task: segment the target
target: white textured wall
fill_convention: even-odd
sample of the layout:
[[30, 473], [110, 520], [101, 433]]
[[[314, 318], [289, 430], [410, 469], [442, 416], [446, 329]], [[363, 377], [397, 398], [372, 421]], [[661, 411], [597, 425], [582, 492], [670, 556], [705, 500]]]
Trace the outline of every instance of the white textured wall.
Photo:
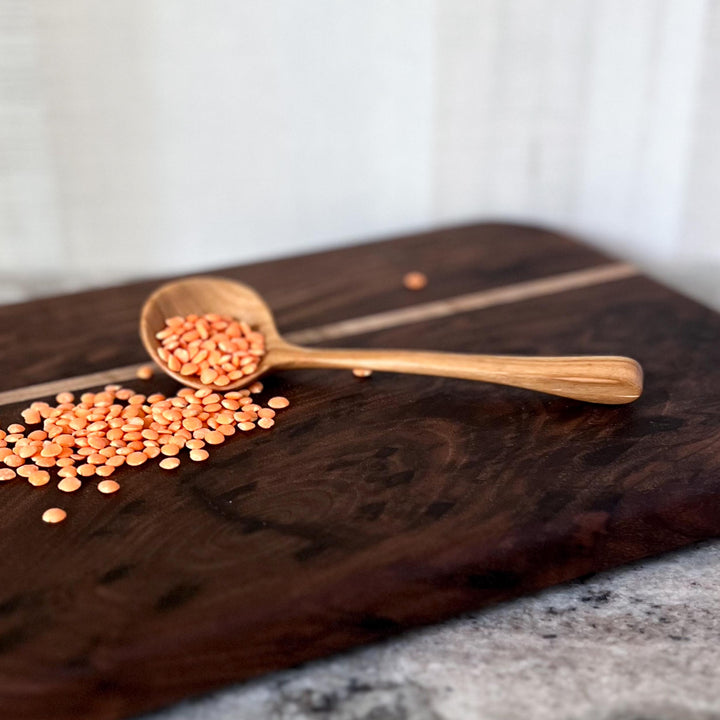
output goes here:
[[599, 244], [663, 273], [715, 287], [720, 251], [720, 2], [713, 0], [367, 0], [360, 3], [311, 0], [0, 0], [0, 299], [12, 299], [28, 288], [45, 292], [121, 278], [214, 266], [460, 220], [493, 217], [543, 222], [578, 232]]

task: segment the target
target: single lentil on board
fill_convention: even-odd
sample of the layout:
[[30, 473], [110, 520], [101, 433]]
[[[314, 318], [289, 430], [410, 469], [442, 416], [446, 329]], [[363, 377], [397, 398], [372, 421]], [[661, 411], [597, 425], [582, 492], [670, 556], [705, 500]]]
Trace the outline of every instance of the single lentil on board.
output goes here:
[[416, 291], [424, 289], [427, 285], [428, 281], [427, 277], [424, 273], [417, 271], [413, 271], [407, 273], [403, 278], [403, 283], [406, 289]]
[[152, 365], [143, 365], [138, 368], [136, 372], [136, 377], [143, 380], [148, 380], [152, 378], [154, 374], [154, 371]]
[[42, 520], [47, 523], [52, 524], [61, 522], [65, 519], [67, 515], [66, 511], [60, 508], [50, 508], [44, 512], [42, 516]]
[[372, 376], [372, 370], [361, 368], [356, 368], [351, 371], [355, 377], [362, 378], [366, 378]]

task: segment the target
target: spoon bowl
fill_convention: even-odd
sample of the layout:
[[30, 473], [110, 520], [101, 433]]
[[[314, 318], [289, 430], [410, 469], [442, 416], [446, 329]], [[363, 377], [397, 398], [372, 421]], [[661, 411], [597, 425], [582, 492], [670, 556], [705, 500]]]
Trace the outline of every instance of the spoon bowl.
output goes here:
[[239, 282], [223, 278], [200, 276], [167, 283], [156, 290], [146, 301], [142, 309], [140, 321], [140, 335], [146, 349], [153, 360], [166, 373], [184, 385], [196, 388], [211, 387], [203, 384], [198, 376], [185, 376], [171, 370], [158, 355], [158, 348], [162, 345], [155, 335], [165, 327], [166, 319], [175, 316], [214, 313], [227, 315], [244, 320], [252, 327], [264, 334], [267, 352], [260, 360], [256, 371], [222, 388], [214, 388], [226, 392], [249, 384], [268, 371], [268, 362], [272, 349], [282, 342], [275, 325], [272, 313], [260, 295], [251, 288]]
[[[625, 404], [637, 399], [643, 391], [643, 372], [641, 366], [632, 358], [621, 356], [588, 356], [534, 357], [459, 354], [422, 351], [306, 348], [288, 343], [278, 333], [271, 311], [259, 294], [247, 285], [223, 278], [201, 276], [168, 283], [154, 292], [143, 305], [140, 321], [140, 335], [149, 354], [162, 370], [182, 384], [199, 389], [205, 386], [223, 393], [249, 384], [272, 370], [302, 368], [361, 369], [460, 378], [523, 388], [588, 402], [607, 404]], [[157, 353], [160, 343], [155, 335], [165, 327], [167, 317], [208, 313], [224, 314], [245, 322], [264, 335], [266, 354], [261, 358], [256, 371], [222, 387], [203, 384], [198, 376], [184, 376], [170, 370]]]

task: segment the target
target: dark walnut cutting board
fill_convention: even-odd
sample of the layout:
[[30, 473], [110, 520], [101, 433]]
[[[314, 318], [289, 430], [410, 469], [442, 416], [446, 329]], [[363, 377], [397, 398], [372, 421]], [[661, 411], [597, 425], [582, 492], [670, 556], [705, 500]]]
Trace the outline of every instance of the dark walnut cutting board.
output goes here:
[[[615, 407], [590, 405], [513, 389], [455, 380], [379, 374], [361, 381], [348, 372], [306, 371], [269, 376], [266, 395], [285, 394], [292, 402], [272, 431], [233, 437], [201, 465], [187, 461], [173, 474], [153, 464], [116, 473], [122, 491], [105, 497], [90, 484], [71, 497], [50, 486], [34, 489], [21, 479], [0, 485], [0, 718], [40, 720], [125, 717], [236, 681], [338, 651], [553, 584], [720, 534], [720, 316], [573, 240], [534, 228], [494, 224], [465, 227], [222, 271], [259, 289], [276, 313], [279, 327], [291, 339], [337, 346], [413, 348], [508, 354], [627, 354], [640, 360], [646, 371], [646, 393], [633, 405]], [[135, 381], [131, 365], [145, 360], [136, 327], [141, 303], [157, 283], [145, 283], [0, 308], [0, 426], [17, 420], [26, 399], [47, 397], [62, 387], [87, 388], [122, 379], [140, 391], [172, 391], [176, 386], [165, 378]], [[426, 271], [430, 284], [421, 292], [407, 292], [400, 281], [407, 270]], [[55, 504], [68, 509], [67, 522], [51, 527], [39, 521], [43, 510]]]

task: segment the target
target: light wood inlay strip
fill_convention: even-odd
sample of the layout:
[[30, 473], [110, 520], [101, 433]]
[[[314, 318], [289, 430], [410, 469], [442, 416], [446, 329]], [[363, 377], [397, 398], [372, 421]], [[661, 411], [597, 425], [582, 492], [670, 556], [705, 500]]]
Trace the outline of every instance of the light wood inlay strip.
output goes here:
[[0, 393], [0, 406], [31, 400], [47, 396], [53, 396], [63, 391], [74, 392], [91, 387], [125, 382], [136, 377], [136, 372], [141, 366], [151, 364], [145, 363], [126, 366], [84, 375], [80, 375], [58, 380], [26, 386]]
[[366, 316], [299, 331], [288, 335], [287, 340], [299, 344], [310, 344], [328, 340], [365, 334], [394, 327], [406, 325], [535, 298], [552, 294], [632, 277], [638, 274], [637, 268], [627, 263], [615, 263], [607, 265], [499, 287]]
[[[576, 289], [624, 279], [638, 275], [638, 269], [628, 263], [612, 263], [606, 265], [513, 284], [384, 312], [289, 333], [285, 336], [288, 341], [299, 344], [312, 344], [333, 339], [361, 335], [381, 330], [527, 300]], [[137, 364], [28, 386], [0, 393], [0, 406], [54, 395], [62, 391], [76, 391], [91, 387], [132, 380], [141, 364]]]

